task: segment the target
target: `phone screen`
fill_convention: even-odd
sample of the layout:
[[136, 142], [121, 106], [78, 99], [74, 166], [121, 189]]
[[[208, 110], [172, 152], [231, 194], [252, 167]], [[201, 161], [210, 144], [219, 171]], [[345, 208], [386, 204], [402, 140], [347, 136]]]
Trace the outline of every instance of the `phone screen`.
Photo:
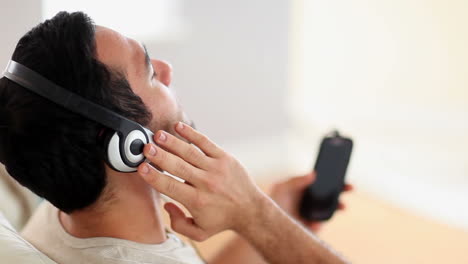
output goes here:
[[304, 197], [301, 206], [301, 213], [306, 219], [313, 220], [325, 220], [330, 218], [336, 209], [338, 204], [338, 198], [344, 186], [344, 180], [351, 153], [353, 144], [351, 139], [346, 138], [336, 135], [336, 136], [324, 138], [321, 144], [318, 157], [314, 168], [317, 174], [315, 182], [305, 190]]
[[323, 141], [315, 167], [315, 171], [317, 172], [317, 177], [315, 182], [310, 187], [316, 198], [321, 200], [326, 199], [331, 195], [341, 191], [343, 187], [345, 175], [351, 151], [352, 144], [349, 139], [339, 138], [328, 138]]

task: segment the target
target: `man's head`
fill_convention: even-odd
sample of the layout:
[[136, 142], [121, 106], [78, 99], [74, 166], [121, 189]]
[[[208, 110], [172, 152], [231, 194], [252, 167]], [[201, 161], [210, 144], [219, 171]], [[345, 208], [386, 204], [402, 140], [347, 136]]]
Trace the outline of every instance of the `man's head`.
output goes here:
[[154, 115], [151, 121], [147, 126], [154, 131], [161, 128], [174, 134], [173, 123], [180, 120], [187, 121], [172, 91], [168, 88], [172, 79], [172, 67], [166, 62], [159, 60], [151, 59], [148, 54], [145, 46], [130, 38], [128, 38], [113, 30], [102, 26], [96, 26], [96, 31], [95, 35], [96, 43], [96, 55], [98, 60], [106, 65], [110, 66], [125, 74], [126, 78], [134, 93], [141, 98], [152, 114]]
[[[167, 87], [171, 81], [171, 69], [168, 64], [157, 60], [150, 60], [144, 48], [137, 42], [109, 29], [93, 25], [92, 21], [83, 13], [70, 13], [61, 12], [52, 19], [38, 25], [21, 38], [13, 54], [12, 59], [28, 67], [61, 86], [90, 100], [153, 130], [163, 129], [173, 133], [172, 125], [177, 121], [183, 121], [184, 116], [173, 94]], [[6, 128], [0, 128], [0, 161], [5, 164], [10, 174], [22, 184], [48, 200], [64, 212], [70, 212], [84, 208], [92, 204], [102, 195], [107, 183], [106, 168], [104, 164], [101, 145], [103, 126], [62, 108], [32, 93], [9, 80], [3, 77], [0, 81], [0, 124], [6, 124]]]

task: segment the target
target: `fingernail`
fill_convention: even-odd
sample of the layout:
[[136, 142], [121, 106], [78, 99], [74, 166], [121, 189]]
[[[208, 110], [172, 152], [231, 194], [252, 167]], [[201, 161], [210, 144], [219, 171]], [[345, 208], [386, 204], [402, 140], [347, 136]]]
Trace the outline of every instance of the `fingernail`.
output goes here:
[[144, 164], [142, 167], [141, 172], [143, 174], [147, 174], [149, 171], [148, 165]]
[[151, 145], [150, 148], [149, 152], [148, 153], [149, 155], [154, 156], [155, 156], [157, 151], [155, 147], [156, 146]]
[[159, 136], [158, 141], [163, 142], [165, 142], [167, 137], [165, 134], [165, 132], [161, 132]]
[[178, 131], [179, 130], [183, 130], [184, 126], [185, 125], [181, 122], [179, 122], [177, 126]]

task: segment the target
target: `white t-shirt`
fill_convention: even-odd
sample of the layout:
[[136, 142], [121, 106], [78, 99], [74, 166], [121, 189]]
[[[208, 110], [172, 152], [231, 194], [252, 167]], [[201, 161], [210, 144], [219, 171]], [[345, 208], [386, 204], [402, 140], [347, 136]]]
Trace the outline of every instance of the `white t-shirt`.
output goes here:
[[176, 235], [169, 233], [166, 241], [160, 244], [143, 244], [121, 239], [105, 237], [88, 238], [84, 239], [73, 237], [64, 230], [59, 220], [59, 210], [48, 202], [43, 202], [39, 207], [22, 232], [22, 236], [41, 251], [55, 261], [61, 264], [74, 264], [89, 263], [112, 264], [150, 264], [154, 263], [161, 264], [202, 264], [204, 263], [192, 247], [182, 242]]

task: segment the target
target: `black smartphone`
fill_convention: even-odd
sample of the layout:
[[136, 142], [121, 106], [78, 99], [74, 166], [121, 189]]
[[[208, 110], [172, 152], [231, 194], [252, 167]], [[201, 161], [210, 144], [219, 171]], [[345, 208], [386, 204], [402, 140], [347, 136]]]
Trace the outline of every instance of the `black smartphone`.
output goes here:
[[346, 172], [350, 159], [353, 146], [353, 142], [350, 138], [342, 137], [336, 130], [324, 137], [321, 143], [319, 152], [314, 169], [317, 173], [315, 182], [306, 188], [300, 206], [300, 213], [303, 218], [310, 221], [322, 221], [330, 219], [337, 208], [339, 196], [344, 187], [344, 181]]

